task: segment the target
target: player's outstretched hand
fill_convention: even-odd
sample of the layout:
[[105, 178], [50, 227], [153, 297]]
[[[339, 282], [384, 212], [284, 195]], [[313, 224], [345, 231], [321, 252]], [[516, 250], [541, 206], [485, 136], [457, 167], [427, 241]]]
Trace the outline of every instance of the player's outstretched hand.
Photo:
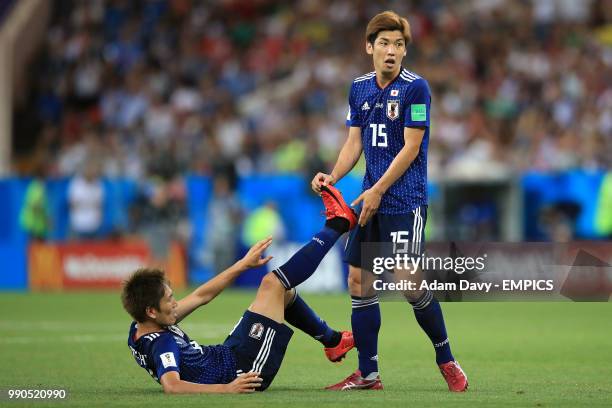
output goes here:
[[358, 222], [359, 226], [365, 226], [372, 216], [375, 214], [379, 207], [382, 196], [381, 194], [373, 189], [367, 189], [355, 200], [351, 203], [351, 207], [355, 207], [357, 205], [361, 202], [363, 202], [362, 208]]
[[251, 247], [246, 255], [241, 260], [245, 268], [253, 268], [261, 266], [265, 264], [270, 261], [274, 257], [269, 256], [262, 258], [263, 252], [271, 245], [272, 241], [272, 237], [269, 237], [258, 242]]
[[321, 193], [321, 186], [329, 185], [333, 185], [335, 182], [334, 178], [331, 175], [319, 172], [314, 177], [311, 182], [311, 187], [313, 191], [320, 195]]
[[251, 393], [255, 392], [255, 389], [261, 387], [261, 383], [263, 379], [259, 377], [260, 373], [250, 372], [241, 375], [229, 384], [226, 384], [226, 389], [228, 393]]

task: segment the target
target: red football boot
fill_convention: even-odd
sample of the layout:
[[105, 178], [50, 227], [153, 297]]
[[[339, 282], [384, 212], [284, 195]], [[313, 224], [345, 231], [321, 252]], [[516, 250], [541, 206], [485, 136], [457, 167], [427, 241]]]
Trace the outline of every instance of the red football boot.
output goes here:
[[341, 334], [341, 339], [338, 345], [334, 347], [330, 348], [324, 348], [325, 354], [329, 361], [333, 362], [337, 362], [341, 361], [352, 348], [354, 348], [354, 341], [353, 337], [352, 332], [347, 331], [343, 331]]
[[337, 217], [343, 218], [349, 221], [349, 230], [353, 228], [357, 223], [358, 219], [355, 213], [344, 200], [339, 190], [333, 186], [328, 185], [326, 186], [321, 186], [321, 196], [326, 210], [325, 214], [327, 220]]
[[468, 382], [467, 377], [462, 369], [459, 364], [455, 361], [452, 361], [439, 365], [440, 371], [447, 383], [448, 387], [451, 392], [462, 392], [467, 391], [468, 387]]
[[[352, 374], [342, 381], [334, 385], [329, 386], [324, 389], [329, 390], [339, 391], [360, 390], [383, 390], [383, 385], [379, 376], [378, 373], [372, 373], [369, 377], [375, 377], [370, 379], [368, 378], [362, 378], [361, 373], [358, 369], [356, 372]], [[375, 376], [372, 374], [376, 374]]]

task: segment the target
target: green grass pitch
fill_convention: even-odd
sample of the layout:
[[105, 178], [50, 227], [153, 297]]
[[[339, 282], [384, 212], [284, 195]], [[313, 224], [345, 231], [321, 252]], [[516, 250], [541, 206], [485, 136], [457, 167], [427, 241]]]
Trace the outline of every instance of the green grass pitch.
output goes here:
[[[209, 407], [250, 406], [322, 407], [387, 406], [511, 407], [612, 406], [612, 303], [444, 303], [443, 307], [454, 353], [468, 374], [471, 390], [462, 394], [450, 394], [434, 363], [432, 346], [417, 324], [407, 304], [391, 302], [382, 304], [383, 324], [380, 336], [379, 351], [384, 391], [339, 393], [324, 391], [322, 387], [342, 379], [356, 367], [356, 352], [352, 351], [342, 364], [333, 364], [324, 359], [320, 344], [296, 331], [278, 376], [268, 391], [251, 395], [210, 395], [166, 396], [152, 379], [134, 363], [126, 343], [127, 330], [130, 320], [121, 308], [118, 293], [30, 294], [2, 293], [0, 297], [1, 316], [0, 321], [0, 387], [4, 394], [1, 406], [51, 406], [72, 407], [145, 406]], [[252, 298], [253, 292], [229, 291], [186, 319], [181, 325], [191, 337], [203, 344], [222, 342]], [[349, 328], [350, 303], [347, 295], [306, 295], [305, 299], [335, 328]], [[30, 401], [19, 403], [6, 401], [7, 388], [63, 388], [69, 391], [68, 400], [59, 402]]]

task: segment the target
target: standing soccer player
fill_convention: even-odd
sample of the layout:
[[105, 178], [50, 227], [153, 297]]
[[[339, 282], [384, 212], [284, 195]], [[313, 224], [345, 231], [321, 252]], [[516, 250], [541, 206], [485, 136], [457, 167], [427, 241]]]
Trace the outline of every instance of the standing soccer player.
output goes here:
[[[327, 388], [332, 390], [383, 389], [379, 374], [377, 343], [381, 320], [378, 298], [369, 281], [371, 274], [362, 274], [361, 255], [361, 242], [412, 242], [412, 253], [419, 254], [423, 251], [423, 233], [427, 216], [427, 152], [429, 136], [431, 96], [427, 81], [418, 75], [402, 67], [401, 63], [411, 39], [409, 22], [390, 10], [377, 15], [368, 23], [366, 31], [366, 53], [372, 56], [375, 71], [356, 78], [352, 84], [349, 97], [349, 110], [346, 123], [349, 128], [349, 134], [331, 174], [318, 173], [312, 180], [312, 189], [320, 194], [321, 187], [336, 183], [352, 169], [364, 151], [366, 162], [366, 171], [363, 181], [363, 192], [351, 205], [363, 204], [357, 226], [351, 233], [347, 244], [346, 259], [349, 264], [348, 286], [352, 299], [352, 327], [355, 343], [359, 353], [359, 369], [346, 379]], [[432, 341], [436, 355], [436, 362], [451, 391], [466, 391], [468, 384], [466, 376], [452, 355], [440, 305], [430, 291], [417, 290], [403, 293], [412, 306], [418, 323]]]

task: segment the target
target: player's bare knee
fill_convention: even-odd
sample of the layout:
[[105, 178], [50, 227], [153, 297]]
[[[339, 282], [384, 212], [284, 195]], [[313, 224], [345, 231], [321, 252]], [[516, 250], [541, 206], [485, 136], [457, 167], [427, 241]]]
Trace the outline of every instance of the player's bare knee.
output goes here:
[[260, 284], [259, 290], [262, 291], [286, 291], [286, 290], [276, 275], [269, 271], [263, 278]]
[[361, 285], [361, 278], [357, 275], [358, 276], [349, 275], [347, 280], [349, 288], [354, 289], [359, 289], [360, 291]]
[[362, 287], [361, 270], [360, 268], [350, 267], [349, 269], [349, 273], [347, 281], [350, 294], [353, 296], [362, 296]]
[[407, 290], [403, 292], [403, 295], [408, 302], [415, 302], [419, 300], [423, 294], [425, 290], [417, 290], [409, 291]]

